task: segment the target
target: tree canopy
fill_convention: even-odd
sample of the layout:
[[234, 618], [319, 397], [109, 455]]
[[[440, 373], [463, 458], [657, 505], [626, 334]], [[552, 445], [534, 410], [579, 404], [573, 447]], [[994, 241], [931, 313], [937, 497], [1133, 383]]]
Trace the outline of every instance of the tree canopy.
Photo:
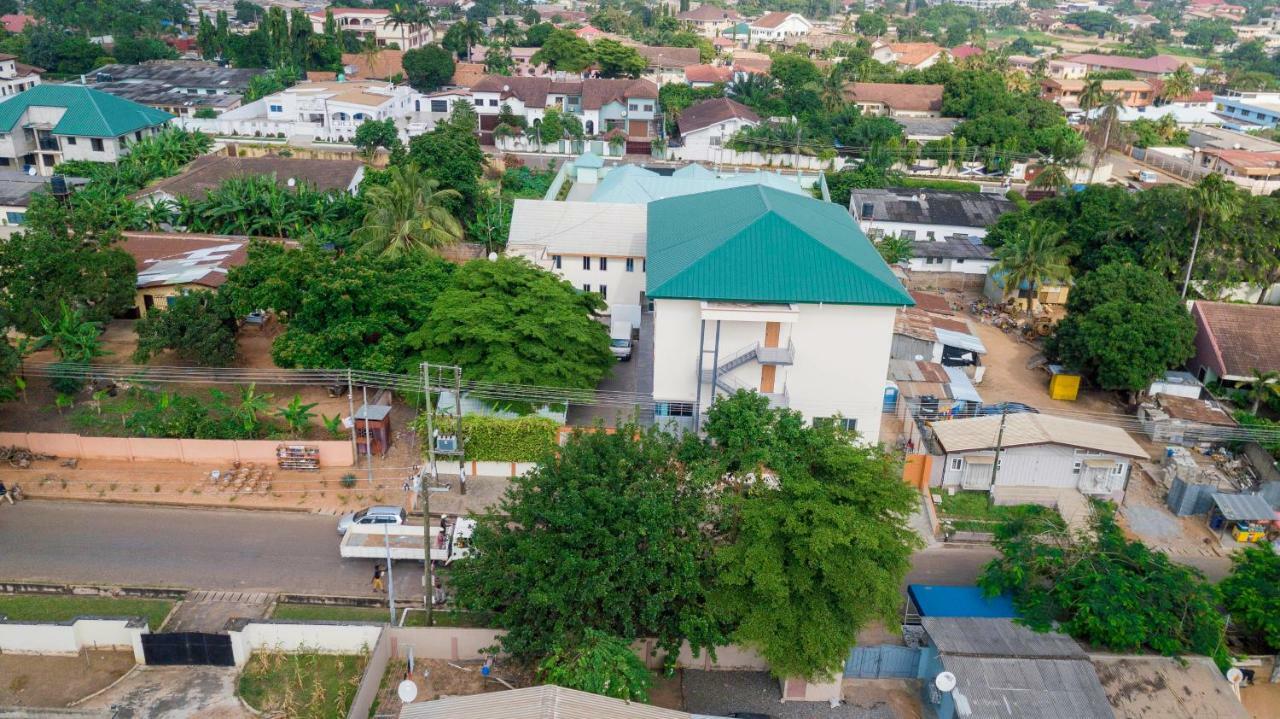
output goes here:
[[154, 308], [134, 326], [139, 339], [132, 360], [143, 364], [162, 351], [171, 350], [180, 360], [206, 366], [224, 366], [230, 364], [235, 358], [237, 321], [226, 298], [210, 291], [195, 291], [176, 295], [166, 308]]
[[1225, 607], [1230, 612], [1232, 625], [1250, 640], [1259, 643], [1270, 652], [1280, 652], [1280, 556], [1267, 544], [1248, 548], [1232, 555], [1232, 571], [1220, 586]]
[[453, 54], [438, 45], [427, 45], [423, 47], [406, 51], [403, 56], [402, 62], [408, 82], [418, 92], [432, 92], [438, 89], [452, 78], [455, 70], [455, 62]]

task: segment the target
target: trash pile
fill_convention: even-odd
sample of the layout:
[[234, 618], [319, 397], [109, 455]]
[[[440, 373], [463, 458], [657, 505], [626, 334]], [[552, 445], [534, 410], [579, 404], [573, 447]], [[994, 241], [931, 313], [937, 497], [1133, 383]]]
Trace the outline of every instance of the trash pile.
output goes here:
[[17, 468], [24, 469], [29, 468], [34, 461], [43, 460], [49, 460], [55, 458], [50, 455], [46, 455], [32, 452], [24, 448], [13, 446], [0, 446], [0, 459], [8, 462], [10, 466]]

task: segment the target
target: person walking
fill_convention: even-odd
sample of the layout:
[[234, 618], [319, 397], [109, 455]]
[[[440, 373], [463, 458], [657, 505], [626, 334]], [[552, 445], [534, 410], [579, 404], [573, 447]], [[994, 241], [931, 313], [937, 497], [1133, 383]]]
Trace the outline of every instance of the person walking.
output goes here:
[[14, 499], [11, 492], [8, 490], [3, 482], [0, 482], [0, 499], [7, 500], [11, 505], [14, 504]]
[[375, 565], [372, 581], [373, 590], [376, 592], [385, 592], [385, 587], [383, 579], [384, 573], [384, 569], [382, 565]]

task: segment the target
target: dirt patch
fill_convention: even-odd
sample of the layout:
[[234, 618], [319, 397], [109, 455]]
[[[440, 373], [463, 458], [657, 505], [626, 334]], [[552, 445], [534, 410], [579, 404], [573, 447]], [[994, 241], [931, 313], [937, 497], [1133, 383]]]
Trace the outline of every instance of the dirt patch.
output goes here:
[[683, 695], [682, 672], [677, 669], [670, 677], [658, 672], [653, 673], [653, 684], [649, 692], [649, 703], [655, 706], [682, 711], [684, 703]]
[[842, 686], [842, 697], [849, 707], [865, 711], [874, 716], [883, 715], [886, 710], [897, 719], [920, 719], [925, 715], [921, 700], [922, 682], [918, 680], [884, 679], [845, 680]]
[[1153, 549], [1175, 556], [1228, 556], [1219, 539], [1208, 529], [1204, 516], [1176, 517], [1165, 505], [1165, 490], [1156, 483], [1144, 469], [1135, 469], [1131, 475], [1122, 506], [1119, 512], [1119, 522], [1129, 538], [1141, 540]]
[[1245, 708], [1254, 719], [1271, 719], [1275, 717], [1280, 717], [1280, 684], [1267, 683], [1272, 671], [1273, 659], [1264, 659], [1259, 667], [1253, 667], [1255, 674], [1254, 683], [1241, 689], [1241, 700]]
[[[507, 690], [507, 686], [481, 674], [482, 661], [464, 661], [454, 662], [432, 659], [416, 659], [413, 674], [409, 674], [406, 661], [392, 660], [388, 664], [376, 704], [378, 715], [395, 716], [399, 714], [402, 704], [397, 695], [397, 687], [405, 679], [412, 679], [418, 689], [416, 703], [452, 696], [461, 696]], [[532, 675], [525, 669], [497, 664], [491, 676], [503, 679], [515, 689], [534, 685]]]
[[0, 655], [0, 706], [45, 707], [64, 707], [110, 685], [135, 665], [133, 652], [103, 651], [87, 651], [78, 656], [60, 656]]

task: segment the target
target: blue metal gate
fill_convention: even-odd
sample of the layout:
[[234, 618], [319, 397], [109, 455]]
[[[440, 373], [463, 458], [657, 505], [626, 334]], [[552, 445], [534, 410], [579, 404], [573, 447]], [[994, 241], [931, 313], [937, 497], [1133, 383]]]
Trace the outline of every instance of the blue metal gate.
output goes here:
[[917, 675], [921, 649], [889, 645], [856, 647], [852, 650], [844, 671], [844, 678], [915, 678]]

